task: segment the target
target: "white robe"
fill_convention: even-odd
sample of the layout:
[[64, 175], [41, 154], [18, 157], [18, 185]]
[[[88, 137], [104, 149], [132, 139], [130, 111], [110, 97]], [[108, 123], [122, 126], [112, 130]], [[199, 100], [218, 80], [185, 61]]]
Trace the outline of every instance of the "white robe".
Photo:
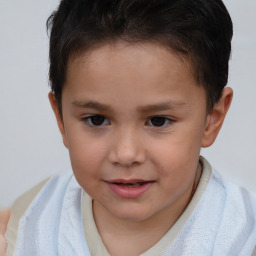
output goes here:
[[[256, 244], [256, 198], [245, 190], [229, 183], [223, 180], [218, 173], [213, 171], [212, 175], [201, 199], [177, 237], [168, 248], [163, 255], [186, 256], [250, 256]], [[91, 256], [85, 239], [82, 216], [82, 202], [83, 190], [78, 184], [71, 172], [69, 172], [52, 178], [43, 188], [32, 203], [20, 221], [16, 247], [13, 256]]]

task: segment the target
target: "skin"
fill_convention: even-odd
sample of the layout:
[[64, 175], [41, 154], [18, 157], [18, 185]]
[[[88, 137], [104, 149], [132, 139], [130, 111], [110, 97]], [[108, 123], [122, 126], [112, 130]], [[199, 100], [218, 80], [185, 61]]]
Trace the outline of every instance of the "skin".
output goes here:
[[[72, 167], [77, 181], [93, 199], [93, 211], [95, 220], [100, 236], [111, 255], [138, 255], [150, 248], [170, 229], [186, 208], [200, 179], [201, 169], [199, 162], [200, 148], [212, 145], [220, 129], [232, 99], [232, 89], [224, 88], [222, 97], [210, 114], [206, 112], [206, 98], [204, 89], [196, 83], [191, 71], [190, 64], [166, 48], [152, 43], [130, 44], [119, 42], [115, 44], [107, 44], [84, 54], [70, 58], [68, 65], [67, 74], [62, 96], [62, 107], [63, 119], [60, 115], [53, 93], [48, 95], [57, 120], [64, 144], [69, 150]], [[126, 180], [137, 179], [151, 182], [150, 188], [137, 198], [123, 198], [113, 193], [109, 186], [109, 180], [122, 179]], [[93, 126], [91, 115], [101, 115], [103, 122], [99, 125]], [[153, 117], [163, 117], [157, 120], [163, 121], [162, 126], [156, 126]]]
[[1, 210], [0, 213], [0, 256], [4, 256], [6, 251], [7, 247], [6, 241], [3, 235], [5, 233], [7, 226], [8, 221], [10, 216], [10, 210]]

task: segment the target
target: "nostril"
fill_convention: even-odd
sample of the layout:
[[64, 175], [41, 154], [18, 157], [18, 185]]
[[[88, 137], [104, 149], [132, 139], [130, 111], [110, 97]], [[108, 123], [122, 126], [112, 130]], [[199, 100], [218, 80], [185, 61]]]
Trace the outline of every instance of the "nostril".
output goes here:
[[141, 143], [139, 143], [139, 139], [135, 136], [122, 134], [122, 136], [117, 136], [113, 142], [111, 150], [109, 153], [109, 159], [112, 164], [119, 165], [123, 165], [121, 166], [127, 167], [140, 164], [145, 161], [145, 154]]

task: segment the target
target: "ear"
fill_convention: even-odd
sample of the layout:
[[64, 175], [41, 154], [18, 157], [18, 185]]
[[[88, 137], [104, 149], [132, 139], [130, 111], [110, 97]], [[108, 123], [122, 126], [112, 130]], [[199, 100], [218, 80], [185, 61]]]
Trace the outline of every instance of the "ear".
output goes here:
[[67, 144], [65, 130], [63, 119], [60, 114], [57, 102], [53, 93], [51, 92], [49, 92], [48, 97], [52, 108], [55, 115], [60, 132], [61, 133], [64, 145], [67, 147]]
[[231, 103], [233, 96], [233, 91], [231, 88], [227, 87], [223, 89], [221, 98], [220, 99], [214, 106], [212, 112], [207, 116], [206, 125], [202, 142], [202, 147], [207, 147], [211, 146], [214, 142], [221, 128]]

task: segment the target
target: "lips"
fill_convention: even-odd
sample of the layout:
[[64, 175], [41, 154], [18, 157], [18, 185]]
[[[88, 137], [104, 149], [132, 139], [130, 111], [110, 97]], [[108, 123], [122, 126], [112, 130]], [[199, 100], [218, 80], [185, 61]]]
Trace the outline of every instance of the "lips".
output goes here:
[[117, 185], [127, 187], [138, 187], [144, 184], [144, 183], [137, 182], [135, 183], [114, 183]]
[[111, 181], [107, 181], [107, 183], [111, 191], [116, 195], [122, 198], [131, 199], [139, 198], [141, 196], [151, 187], [154, 182], [155, 181], [135, 180], [113, 180]]

